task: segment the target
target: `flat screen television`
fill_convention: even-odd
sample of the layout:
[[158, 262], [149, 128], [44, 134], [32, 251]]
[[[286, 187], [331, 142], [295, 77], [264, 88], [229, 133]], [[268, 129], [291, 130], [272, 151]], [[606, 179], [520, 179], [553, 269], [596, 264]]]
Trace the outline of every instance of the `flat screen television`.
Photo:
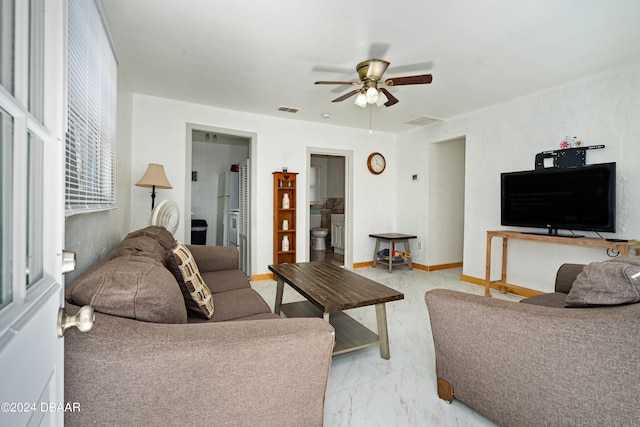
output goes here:
[[615, 232], [616, 190], [616, 162], [572, 168], [546, 168], [527, 171], [501, 173], [501, 225], [548, 229], [547, 234], [557, 234], [558, 229], [592, 231]]

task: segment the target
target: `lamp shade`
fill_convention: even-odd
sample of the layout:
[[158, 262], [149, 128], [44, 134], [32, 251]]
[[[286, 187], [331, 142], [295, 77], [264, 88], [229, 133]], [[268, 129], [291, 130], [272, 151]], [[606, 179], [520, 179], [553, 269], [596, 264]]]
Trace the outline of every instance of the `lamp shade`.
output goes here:
[[366, 97], [364, 93], [359, 93], [356, 98], [355, 101], [355, 105], [360, 106], [358, 107], [364, 108], [367, 106], [367, 102]]
[[367, 89], [366, 94], [366, 100], [368, 104], [376, 104], [379, 98], [377, 89], [372, 86]]
[[384, 93], [385, 92], [380, 92], [376, 104], [379, 108], [380, 107], [386, 103], [387, 101], [388, 103], [388, 99]]
[[163, 165], [153, 163], [149, 163], [146, 171], [142, 177], [135, 185], [141, 187], [147, 187], [151, 188], [154, 187], [160, 189], [173, 189], [166, 176]]

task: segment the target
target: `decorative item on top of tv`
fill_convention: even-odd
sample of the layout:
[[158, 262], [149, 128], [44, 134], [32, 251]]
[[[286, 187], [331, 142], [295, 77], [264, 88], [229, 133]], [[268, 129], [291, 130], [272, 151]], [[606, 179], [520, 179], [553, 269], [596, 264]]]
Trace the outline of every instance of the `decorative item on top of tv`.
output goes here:
[[575, 148], [579, 148], [583, 146], [583, 141], [577, 137], [572, 137], [566, 136], [564, 140], [560, 143], [560, 148], [562, 149]]

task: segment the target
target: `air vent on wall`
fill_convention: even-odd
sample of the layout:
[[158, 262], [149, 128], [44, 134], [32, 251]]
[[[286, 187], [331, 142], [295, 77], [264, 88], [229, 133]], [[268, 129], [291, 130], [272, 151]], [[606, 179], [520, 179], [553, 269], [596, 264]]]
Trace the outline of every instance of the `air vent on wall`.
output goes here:
[[426, 116], [420, 116], [418, 117], [413, 119], [406, 122], [404, 123], [419, 126], [427, 126], [443, 120], [437, 118]]
[[292, 113], [296, 113], [300, 110], [297, 108], [290, 107], [282, 106], [277, 109], [280, 111]]

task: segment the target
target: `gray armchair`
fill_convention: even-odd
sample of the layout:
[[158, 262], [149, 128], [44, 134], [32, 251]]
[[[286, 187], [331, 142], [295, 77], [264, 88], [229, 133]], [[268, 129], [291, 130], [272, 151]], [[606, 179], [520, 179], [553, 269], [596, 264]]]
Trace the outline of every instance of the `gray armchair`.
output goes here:
[[582, 265], [566, 264], [559, 269], [556, 281], [556, 292], [526, 299], [519, 303], [446, 290], [434, 290], [426, 293], [425, 298], [429, 313], [435, 349], [438, 394], [450, 403], [454, 397], [502, 426], [623, 426], [636, 425], [640, 419], [640, 303], [616, 306], [587, 308], [563, 308], [564, 299]]

